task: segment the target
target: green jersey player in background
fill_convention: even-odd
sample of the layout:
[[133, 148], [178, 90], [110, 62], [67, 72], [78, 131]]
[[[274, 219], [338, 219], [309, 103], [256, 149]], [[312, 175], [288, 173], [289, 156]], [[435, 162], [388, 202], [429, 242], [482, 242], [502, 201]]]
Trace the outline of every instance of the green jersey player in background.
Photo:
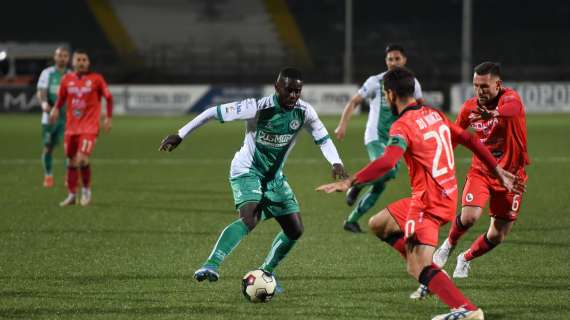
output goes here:
[[239, 214], [239, 218], [227, 226], [221, 233], [211, 253], [203, 265], [195, 272], [194, 277], [199, 281], [217, 281], [219, 277], [219, 267], [227, 255], [255, 228], [259, 221], [275, 218], [283, 229], [275, 237], [268, 254], [260, 269], [272, 274], [280, 261], [285, 258], [304, 231], [298, 202], [282, 170], [286, 160], [295, 143], [298, 134], [304, 128], [310, 133], [326, 159], [332, 166], [333, 179], [347, 176], [337, 151], [326, 129], [311, 105], [300, 99], [303, 82], [300, 71], [293, 68], [285, 68], [279, 73], [275, 85], [276, 94], [258, 99], [248, 99], [238, 102], [229, 103], [207, 109], [179, 130], [177, 134], [170, 135], [163, 140], [159, 150], [171, 151], [178, 146], [185, 137], [214, 117], [222, 123], [235, 120], [246, 120], [246, 131], [243, 145], [233, 158], [230, 170], [230, 182], [233, 193], [235, 208]]
[[[391, 111], [383, 92], [383, 77], [386, 71], [377, 75], [370, 76], [345, 107], [338, 125], [335, 130], [336, 138], [341, 141], [344, 139], [350, 118], [356, 107], [362, 103], [365, 99], [369, 101], [370, 109], [364, 137], [367, 151], [371, 161], [383, 155], [388, 139], [389, 130], [392, 124], [397, 118]], [[368, 191], [361, 199], [344, 222], [344, 229], [351, 232], [358, 233], [362, 232], [358, 221], [367, 211], [373, 207], [384, 190], [388, 181], [395, 178], [399, 163], [398, 165], [378, 180], [373, 183]], [[396, 44], [389, 44], [385, 50], [385, 62], [389, 70], [405, 66], [407, 61], [403, 47]], [[420, 84], [415, 78], [415, 88], [414, 97], [419, 105], [423, 105], [422, 93]], [[347, 203], [351, 206], [356, 200], [361, 188], [352, 188], [347, 197]]]
[[43, 70], [40, 75], [37, 85], [37, 97], [41, 105], [42, 111], [42, 134], [43, 146], [42, 161], [44, 172], [44, 177], [43, 186], [48, 188], [53, 186], [53, 176], [52, 172], [53, 154], [54, 147], [58, 145], [64, 133], [66, 119], [65, 112], [60, 112], [60, 116], [54, 124], [49, 124], [48, 120], [49, 114], [56, 102], [60, 84], [62, 78], [69, 70], [67, 66], [69, 62], [69, 50], [64, 47], [57, 47], [54, 53], [54, 65]]

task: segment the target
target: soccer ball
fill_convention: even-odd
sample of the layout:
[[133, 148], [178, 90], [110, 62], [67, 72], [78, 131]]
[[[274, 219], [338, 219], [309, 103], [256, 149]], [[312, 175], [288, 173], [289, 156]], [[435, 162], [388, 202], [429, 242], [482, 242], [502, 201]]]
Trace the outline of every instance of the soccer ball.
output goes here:
[[276, 280], [274, 276], [262, 270], [259, 269], [248, 272], [243, 278], [242, 281], [242, 292], [247, 300], [255, 303], [264, 302], [269, 302], [274, 295], [276, 287]]

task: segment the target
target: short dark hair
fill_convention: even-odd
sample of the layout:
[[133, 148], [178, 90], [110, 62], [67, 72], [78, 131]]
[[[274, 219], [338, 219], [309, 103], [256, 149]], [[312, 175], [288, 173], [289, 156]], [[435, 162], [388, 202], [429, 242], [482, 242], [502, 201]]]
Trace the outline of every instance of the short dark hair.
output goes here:
[[385, 73], [383, 77], [384, 89], [387, 90], [391, 90], [396, 93], [397, 96], [401, 98], [411, 97], [414, 95], [415, 87], [415, 78], [413, 72], [406, 68], [402, 67], [398, 67], [389, 71]]
[[83, 49], [75, 49], [73, 53], [76, 54], [83, 54], [88, 55], [87, 51]]
[[385, 49], [385, 55], [392, 51], [398, 51], [403, 55], [405, 55], [405, 52], [403, 46], [399, 44], [398, 44], [391, 43], [387, 45]]
[[292, 67], [285, 67], [279, 72], [278, 79], [281, 78], [285, 78], [285, 77], [294, 79], [299, 80], [303, 80], [302, 74], [300, 70]]
[[493, 76], [501, 77], [501, 67], [500, 63], [496, 62], [487, 61], [478, 65], [474, 68], [474, 72], [478, 74], [479, 75], [485, 75], [490, 74]]

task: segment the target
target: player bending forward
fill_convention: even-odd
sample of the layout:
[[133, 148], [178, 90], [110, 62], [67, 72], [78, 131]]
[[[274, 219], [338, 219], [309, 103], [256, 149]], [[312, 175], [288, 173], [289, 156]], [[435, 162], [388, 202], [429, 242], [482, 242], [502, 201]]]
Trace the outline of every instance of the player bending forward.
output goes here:
[[100, 74], [89, 71], [90, 61], [86, 51], [76, 50], [73, 54], [72, 61], [74, 72], [66, 74], [61, 81], [57, 102], [50, 114], [50, 123], [54, 123], [57, 119], [63, 104], [67, 105], [64, 139], [64, 147], [66, 156], [68, 159], [67, 178], [68, 195], [60, 204], [60, 206], [67, 206], [76, 204], [77, 196], [78, 175], [80, 171], [83, 186], [80, 204], [86, 207], [91, 201], [91, 191], [90, 187], [91, 177], [91, 170], [88, 158], [93, 151], [96, 139], [99, 133], [101, 106], [100, 101], [103, 96], [106, 100], [106, 113], [104, 123], [104, 128], [106, 133], [110, 132], [113, 103], [112, 96], [104, 79]]
[[275, 218], [283, 229], [275, 237], [268, 254], [260, 269], [272, 274], [279, 263], [289, 252], [303, 233], [303, 229], [298, 202], [282, 171], [285, 162], [295, 143], [298, 134], [303, 127], [312, 135], [315, 143], [319, 145], [324, 156], [332, 166], [333, 178], [346, 178], [347, 176], [336, 149], [325, 128], [311, 105], [299, 99], [303, 84], [301, 72], [293, 68], [285, 68], [279, 74], [275, 84], [276, 94], [258, 99], [248, 99], [238, 102], [229, 103], [207, 109], [179, 130], [177, 134], [166, 137], [161, 143], [160, 150], [171, 151], [178, 146], [182, 139], [211, 119], [216, 118], [222, 123], [235, 120], [246, 120], [246, 132], [243, 145], [233, 158], [230, 170], [230, 182], [233, 192], [235, 207], [240, 217], [224, 229], [205, 263], [195, 272], [194, 277], [199, 281], [217, 281], [219, 277], [219, 268], [225, 257], [229, 255], [239, 242], [253, 230], [260, 220]]
[[378, 237], [396, 249], [406, 259], [408, 273], [429, 289], [451, 308], [451, 313], [435, 316], [433, 320], [444, 319], [484, 319], [483, 311], [466, 298], [447, 275], [436, 265], [432, 263], [432, 256], [437, 244], [439, 227], [453, 219], [456, 204], [457, 192], [452, 141], [465, 145], [479, 157], [489, 170], [493, 172], [508, 190], [522, 190], [524, 186], [521, 181], [498, 165], [492, 155], [475, 137], [452, 123], [439, 111], [423, 106], [418, 105], [413, 97], [414, 89], [414, 75], [405, 68], [398, 68], [385, 73], [384, 84], [385, 95], [394, 113], [400, 115], [390, 128], [390, 139], [384, 155], [371, 163], [359, 172], [352, 178], [318, 187], [317, 190], [329, 193], [346, 191], [352, 186], [359, 186], [373, 181], [388, 172], [403, 155], [409, 171], [412, 188], [411, 197], [394, 202], [370, 219], [369, 227]]

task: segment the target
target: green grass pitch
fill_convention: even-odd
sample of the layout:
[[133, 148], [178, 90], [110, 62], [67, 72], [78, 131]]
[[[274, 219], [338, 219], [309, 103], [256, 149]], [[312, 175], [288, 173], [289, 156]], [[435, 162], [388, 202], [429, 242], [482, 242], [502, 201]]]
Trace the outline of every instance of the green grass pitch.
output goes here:
[[[209, 253], [220, 231], [236, 218], [227, 176], [231, 159], [243, 140], [243, 123], [209, 123], [170, 154], [157, 152], [160, 140], [183, 125], [190, 117], [168, 118], [116, 117], [111, 135], [100, 135], [92, 159], [93, 181], [93, 204], [89, 207], [58, 208], [58, 204], [65, 196], [61, 145], [56, 151], [55, 175], [57, 187], [47, 190], [42, 187], [40, 123], [39, 115], [13, 115], [1, 114], [0, 124], [0, 319], [403, 319], [426, 319], [447, 309], [434, 297], [422, 302], [411, 302], [407, 296], [418, 284], [406, 274], [404, 263], [396, 252], [369, 234], [355, 235], [344, 232], [340, 225], [349, 211], [341, 194], [327, 196], [313, 191], [316, 185], [330, 181], [330, 167], [308, 135], [303, 133], [284, 170], [300, 202], [306, 233], [276, 272], [286, 291], [267, 304], [252, 304], [245, 301], [240, 290], [240, 279], [245, 273], [261, 264], [278, 229], [278, 224], [271, 220], [260, 224], [239, 246], [221, 267], [221, 280], [216, 283], [196, 283], [191, 276]], [[528, 118], [529, 149], [533, 162], [528, 169], [530, 178], [520, 217], [506, 242], [487, 255], [473, 262], [470, 278], [457, 281], [460, 288], [485, 310], [488, 319], [568, 319], [570, 311], [570, 211], [569, 207], [570, 147], [570, 115], [533, 115]], [[346, 141], [337, 144], [348, 171], [353, 172], [367, 162], [363, 141], [364, 115], [352, 120]], [[363, 227], [371, 215], [392, 201], [409, 195], [408, 176], [403, 168], [376, 206], [362, 221]], [[456, 252], [464, 249], [489, 226], [486, 215], [465, 237]], [[469, 161], [467, 150], [460, 148], [456, 153], [459, 180], [463, 181]], [[334, 129], [337, 117], [323, 117], [330, 132]], [[446, 269], [451, 273], [455, 265], [453, 255]], [[449, 230], [447, 225], [440, 234], [441, 241]]]

